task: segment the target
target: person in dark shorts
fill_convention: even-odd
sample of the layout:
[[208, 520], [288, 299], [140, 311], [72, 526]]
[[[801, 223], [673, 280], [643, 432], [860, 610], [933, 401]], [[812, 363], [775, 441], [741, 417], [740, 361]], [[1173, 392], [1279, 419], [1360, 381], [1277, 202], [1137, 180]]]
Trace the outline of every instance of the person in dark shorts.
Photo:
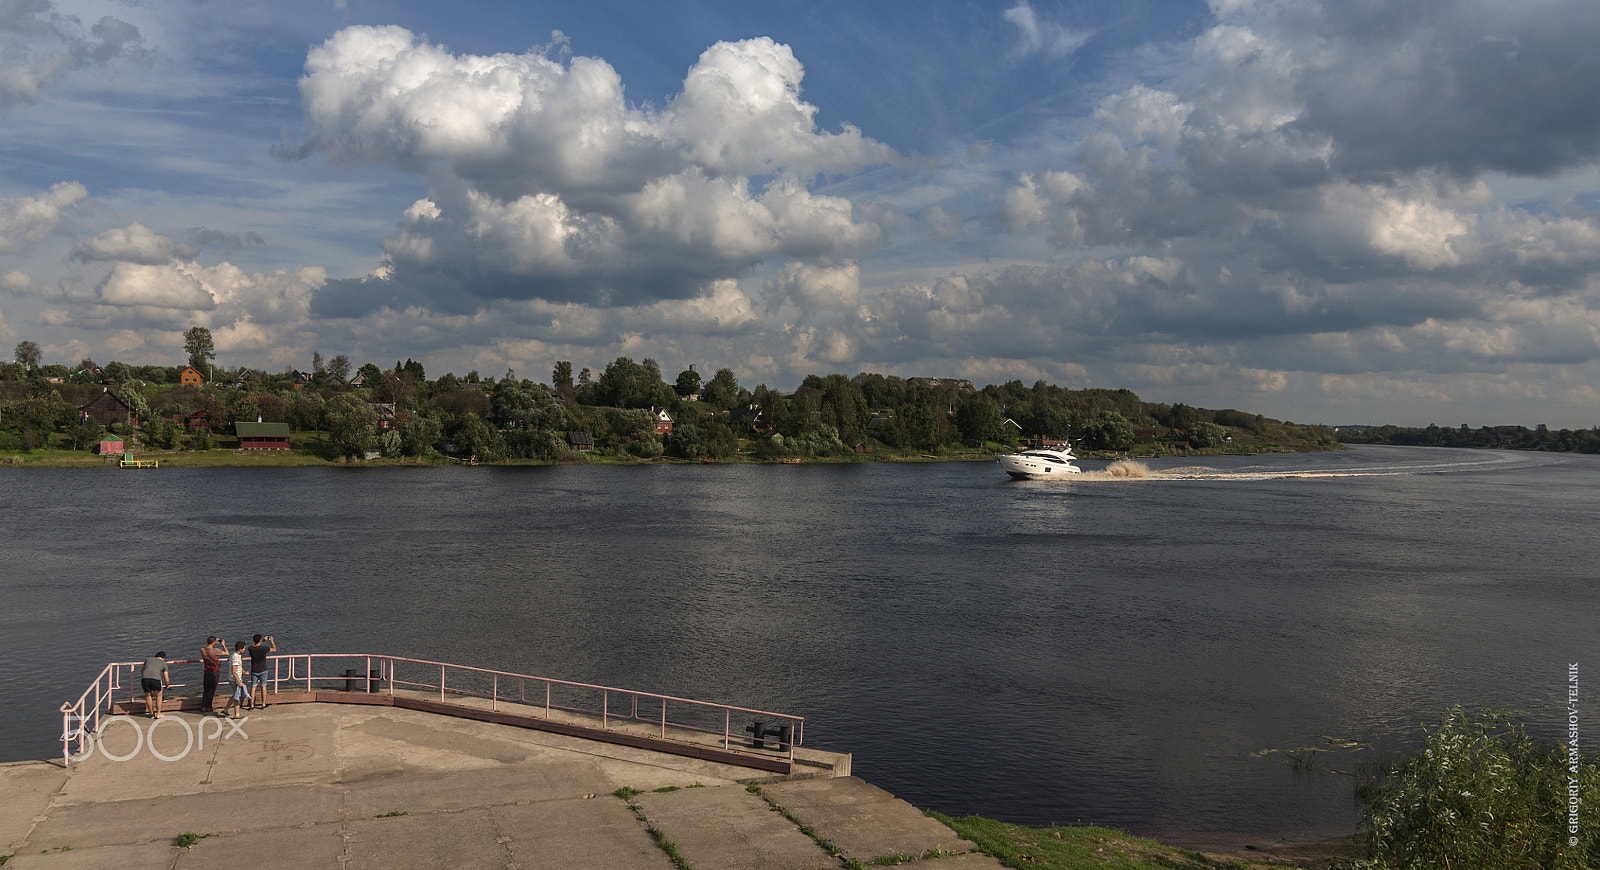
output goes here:
[[145, 695], [147, 713], [157, 719], [162, 717], [161, 707], [164, 688], [170, 683], [167, 664], [164, 651], [159, 651], [145, 661], [142, 672], [141, 685]]
[[276, 652], [274, 638], [257, 634], [253, 638], [254, 644], [248, 650], [251, 661], [249, 679], [249, 696], [250, 704], [248, 709], [265, 708], [265, 682], [268, 655]]
[[204, 669], [203, 680], [202, 714], [209, 714], [213, 712], [215, 694], [219, 683], [221, 666], [220, 654], [227, 654], [226, 642], [215, 636], [208, 636], [206, 643], [200, 650]]

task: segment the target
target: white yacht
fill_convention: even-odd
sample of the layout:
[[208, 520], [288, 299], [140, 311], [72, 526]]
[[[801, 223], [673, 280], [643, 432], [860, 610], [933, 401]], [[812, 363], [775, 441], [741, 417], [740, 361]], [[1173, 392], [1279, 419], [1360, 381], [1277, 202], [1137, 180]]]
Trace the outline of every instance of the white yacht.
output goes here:
[[1017, 453], [996, 455], [1001, 468], [1013, 478], [1021, 480], [1058, 478], [1074, 474], [1081, 473], [1081, 469], [1072, 464], [1075, 457], [1069, 444], [1063, 444], [1058, 446], [1031, 448]]

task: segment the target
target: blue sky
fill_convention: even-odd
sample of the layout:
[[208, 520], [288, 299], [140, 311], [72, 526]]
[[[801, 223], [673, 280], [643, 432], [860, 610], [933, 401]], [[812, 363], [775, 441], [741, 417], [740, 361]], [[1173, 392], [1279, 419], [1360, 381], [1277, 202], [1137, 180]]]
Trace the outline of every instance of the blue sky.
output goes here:
[[1433, 0], [1396, 3], [1224, 0], [1201, 3], [429, 3], [22, 0], [0, 7], [0, 342], [36, 341], [48, 360], [177, 364], [188, 326], [211, 328], [221, 365], [280, 370], [343, 353], [359, 364], [417, 357], [431, 373], [478, 371], [546, 379], [557, 359], [598, 370], [617, 356], [657, 359], [664, 370], [733, 368], [743, 384], [792, 388], [804, 374], [861, 371], [1135, 389], [1144, 399], [1238, 408], [1300, 422], [1596, 425], [1600, 350], [1600, 5], [1584, 0], [1518, 4]]

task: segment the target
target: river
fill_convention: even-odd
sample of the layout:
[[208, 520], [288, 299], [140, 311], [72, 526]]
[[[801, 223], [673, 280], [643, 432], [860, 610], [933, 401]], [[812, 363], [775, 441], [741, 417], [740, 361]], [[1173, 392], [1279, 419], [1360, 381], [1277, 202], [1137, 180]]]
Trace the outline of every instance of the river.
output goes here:
[[[1033, 824], [1095, 822], [1168, 838], [1311, 838], [1349, 833], [1358, 818], [1347, 776], [1297, 776], [1283, 758], [1258, 752], [1314, 745], [1327, 736], [1359, 738], [1391, 751], [1416, 745], [1418, 722], [1438, 720], [1451, 705], [1536, 708], [1561, 701], [1569, 663], [1597, 663], [1600, 543], [1587, 523], [1600, 512], [1600, 456], [1370, 446], [1327, 454], [1151, 460], [1145, 478], [1010, 482], [993, 463], [95, 470], [11, 470], [0, 473], [0, 760], [49, 757], [59, 751], [57, 706], [76, 697], [107, 661], [138, 659], [159, 648], [190, 659], [206, 635], [274, 634], [283, 652], [372, 652], [430, 658], [796, 713], [807, 718], [807, 745], [854, 753], [856, 774], [922, 807]], [[1332, 767], [1350, 767], [1373, 752], [1328, 755]]]

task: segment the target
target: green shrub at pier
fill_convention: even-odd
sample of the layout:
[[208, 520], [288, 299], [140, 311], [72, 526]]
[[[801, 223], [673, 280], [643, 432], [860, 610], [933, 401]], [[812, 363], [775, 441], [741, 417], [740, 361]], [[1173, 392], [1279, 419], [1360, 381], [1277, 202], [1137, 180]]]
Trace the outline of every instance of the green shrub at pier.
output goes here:
[[1439, 725], [1429, 728], [1421, 751], [1381, 767], [1358, 791], [1372, 856], [1361, 865], [1372, 870], [1409, 870], [1415, 868], [1481, 868], [1558, 870], [1600, 867], [1600, 756], [1569, 754], [1569, 745], [1535, 741], [1511, 711], [1492, 710], [1474, 714], [1456, 708]]

